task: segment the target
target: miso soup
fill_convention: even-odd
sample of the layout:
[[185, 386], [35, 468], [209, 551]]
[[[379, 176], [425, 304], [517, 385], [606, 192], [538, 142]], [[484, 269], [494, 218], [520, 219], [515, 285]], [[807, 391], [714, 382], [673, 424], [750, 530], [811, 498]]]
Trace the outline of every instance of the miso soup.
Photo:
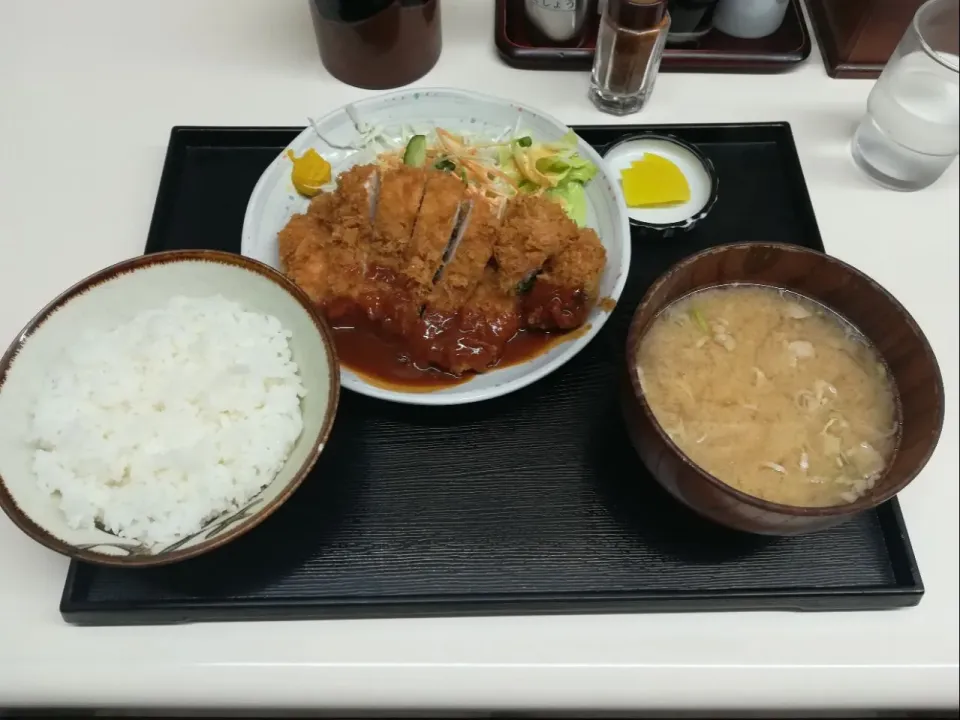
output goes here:
[[703, 470], [736, 489], [771, 502], [794, 506], [819, 507], [851, 503], [872, 489], [893, 457], [899, 437], [899, 403], [890, 373], [875, 349], [858, 330], [835, 312], [803, 296], [776, 288], [754, 285], [729, 285], [698, 291], [676, 301], [659, 313], [641, 342], [636, 359], [643, 393], [658, 423], [680, 449]]

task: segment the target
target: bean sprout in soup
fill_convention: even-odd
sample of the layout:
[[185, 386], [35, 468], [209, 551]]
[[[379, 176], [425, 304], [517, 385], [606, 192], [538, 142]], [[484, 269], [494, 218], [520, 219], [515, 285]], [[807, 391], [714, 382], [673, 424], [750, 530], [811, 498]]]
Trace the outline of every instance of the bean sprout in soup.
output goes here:
[[636, 360], [643, 393], [660, 426], [692, 461], [727, 485], [764, 500], [792, 506], [821, 507], [851, 503], [872, 489], [894, 454], [899, 436], [899, 403], [889, 371], [870, 342], [842, 317], [808, 298], [776, 288], [753, 285], [730, 285], [698, 291], [674, 302], [658, 315], [642, 340]]

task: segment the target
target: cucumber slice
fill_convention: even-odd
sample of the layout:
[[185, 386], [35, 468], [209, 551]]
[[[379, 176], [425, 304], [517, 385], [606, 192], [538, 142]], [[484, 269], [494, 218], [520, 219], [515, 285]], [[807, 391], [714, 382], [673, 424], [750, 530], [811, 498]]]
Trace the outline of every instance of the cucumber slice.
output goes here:
[[425, 135], [415, 135], [409, 141], [404, 152], [403, 161], [405, 165], [413, 167], [422, 167], [426, 161], [427, 143]]

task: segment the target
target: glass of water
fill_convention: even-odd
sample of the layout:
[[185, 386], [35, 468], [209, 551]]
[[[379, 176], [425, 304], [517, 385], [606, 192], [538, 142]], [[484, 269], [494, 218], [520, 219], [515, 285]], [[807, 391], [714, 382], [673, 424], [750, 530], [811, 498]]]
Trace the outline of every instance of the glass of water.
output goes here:
[[957, 155], [960, 148], [960, 84], [958, 78], [960, 56], [960, 0], [928, 0], [919, 10], [870, 94], [866, 113], [854, 137], [852, 148], [853, 156], [859, 167], [878, 183], [895, 190], [910, 191], [926, 188], [940, 177]]

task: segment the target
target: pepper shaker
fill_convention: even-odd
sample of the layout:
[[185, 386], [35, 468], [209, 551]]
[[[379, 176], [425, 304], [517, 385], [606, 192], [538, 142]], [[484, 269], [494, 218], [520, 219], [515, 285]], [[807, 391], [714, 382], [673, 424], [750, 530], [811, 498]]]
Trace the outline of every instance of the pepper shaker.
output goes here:
[[601, 18], [597, 41], [589, 95], [595, 106], [602, 111], [616, 115], [625, 115], [639, 111], [645, 104], [653, 89], [670, 26], [670, 18], [667, 8], [667, 0], [607, 0]]

